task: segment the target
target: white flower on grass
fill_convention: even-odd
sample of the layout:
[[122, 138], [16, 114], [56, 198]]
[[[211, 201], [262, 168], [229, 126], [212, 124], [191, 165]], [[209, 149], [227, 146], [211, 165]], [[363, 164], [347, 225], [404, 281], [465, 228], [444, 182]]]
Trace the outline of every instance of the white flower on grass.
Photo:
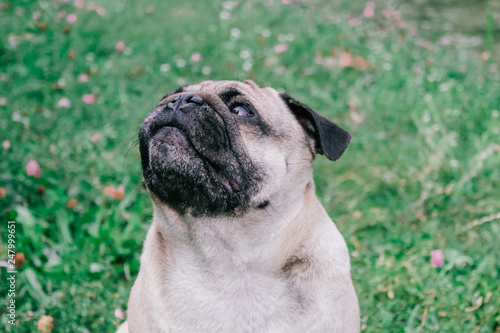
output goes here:
[[242, 50], [240, 53], [240, 57], [244, 59], [250, 58], [251, 56], [251, 52], [248, 50]]
[[230, 18], [231, 16], [231, 14], [230, 13], [226, 11], [222, 11], [219, 15], [220, 18], [224, 20], [226, 20]]
[[160, 65], [160, 70], [161, 72], [165, 72], [169, 71], [171, 67], [170, 66], [168, 63], [165, 63]]
[[452, 83], [451, 81], [447, 81], [449, 82], [445, 82], [439, 85], [439, 91], [442, 92], [448, 91], [451, 87]]
[[180, 68], [181, 68], [185, 67], [186, 63], [187, 62], [183, 59], [179, 59], [177, 60], [176, 61], [176, 66]]
[[241, 31], [237, 28], [232, 28], [230, 32], [231, 36], [235, 38], [239, 38], [241, 35]]
[[243, 64], [243, 67], [242, 65], [243, 70], [248, 71], [252, 68], [252, 63], [247, 61]]
[[228, 11], [230, 11], [235, 8], [238, 2], [236, 1], [227, 1], [223, 3], [223, 8]]
[[211, 68], [208, 66], [204, 66], [201, 71], [203, 73], [201, 74], [208, 75], [211, 73]]
[[60, 87], [65, 87], [66, 85], [66, 80], [64, 78], [60, 78], [59, 80], [58, 78], [57, 85]]

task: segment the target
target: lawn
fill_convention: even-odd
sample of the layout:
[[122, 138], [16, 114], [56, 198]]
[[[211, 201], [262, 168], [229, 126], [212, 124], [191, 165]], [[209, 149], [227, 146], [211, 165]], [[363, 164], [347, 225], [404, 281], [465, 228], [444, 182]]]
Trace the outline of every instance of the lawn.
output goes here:
[[[314, 164], [318, 196], [347, 241], [351, 253], [352, 275], [360, 303], [363, 332], [500, 332], [500, 68], [493, 50], [495, 22], [492, 15], [484, 13], [489, 27], [482, 45], [473, 49], [440, 36], [424, 36], [396, 12], [377, 3], [372, 17], [362, 1], [143, 1], [55, 1], [9, 0], [0, 2], [0, 139], [2, 143], [0, 165], [0, 261], [7, 261], [7, 220], [16, 221], [16, 251], [25, 255], [23, 266], [18, 254], [16, 281], [16, 327], [7, 324], [7, 268], [0, 268], [1, 324], [10, 332], [33, 332], [43, 314], [53, 318], [55, 332], [112, 332], [122, 320], [120, 310], [126, 311], [128, 295], [139, 268], [139, 255], [153, 212], [148, 196], [142, 188], [138, 147], [134, 144], [141, 121], [164, 94], [184, 84], [210, 79], [247, 79], [286, 92], [348, 129], [354, 138], [344, 156], [334, 164], [320, 155]], [[443, 250], [444, 264], [431, 264], [431, 250]]]

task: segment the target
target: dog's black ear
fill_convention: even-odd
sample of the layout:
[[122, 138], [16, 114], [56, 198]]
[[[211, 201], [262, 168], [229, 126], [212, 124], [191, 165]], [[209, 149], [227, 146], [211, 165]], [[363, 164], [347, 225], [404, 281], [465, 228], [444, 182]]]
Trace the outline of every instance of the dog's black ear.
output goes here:
[[329, 159], [333, 161], [339, 159], [347, 147], [351, 139], [351, 135], [348, 132], [310, 108], [293, 99], [286, 93], [279, 94], [280, 95], [294, 115], [307, 134], [311, 136], [315, 142], [315, 149], [316, 153], [323, 154]]

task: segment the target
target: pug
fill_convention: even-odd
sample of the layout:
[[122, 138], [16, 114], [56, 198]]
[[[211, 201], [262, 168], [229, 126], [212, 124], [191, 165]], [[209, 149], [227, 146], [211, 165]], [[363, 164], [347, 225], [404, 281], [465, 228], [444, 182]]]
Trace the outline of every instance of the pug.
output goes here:
[[332, 161], [339, 159], [349, 144], [351, 136], [347, 131], [296, 100], [271, 88], [261, 88], [254, 82], [247, 80], [243, 82], [227, 81], [205, 81], [199, 84], [184, 86], [165, 96], [145, 119], [140, 128], [139, 137], [144, 185], [154, 206], [153, 221], [144, 243], [139, 274], [133, 286], [128, 305], [128, 320], [118, 332], [358, 332], [360, 324], [358, 301], [351, 279], [349, 254], [345, 241], [316, 196], [312, 173], [315, 154], [322, 154]]

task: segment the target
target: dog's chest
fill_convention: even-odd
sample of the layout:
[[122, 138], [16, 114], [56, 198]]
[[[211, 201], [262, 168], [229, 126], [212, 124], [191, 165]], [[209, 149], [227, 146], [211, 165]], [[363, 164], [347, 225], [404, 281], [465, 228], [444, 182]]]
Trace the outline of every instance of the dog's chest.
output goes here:
[[172, 272], [162, 289], [162, 296], [170, 322], [169, 325], [182, 331], [228, 331], [263, 332], [275, 330], [284, 324], [294, 320], [289, 318], [291, 314], [298, 315], [300, 306], [287, 280], [272, 273], [249, 268], [231, 269], [227, 267], [210, 271], [203, 267], [190, 267], [186, 266]]

